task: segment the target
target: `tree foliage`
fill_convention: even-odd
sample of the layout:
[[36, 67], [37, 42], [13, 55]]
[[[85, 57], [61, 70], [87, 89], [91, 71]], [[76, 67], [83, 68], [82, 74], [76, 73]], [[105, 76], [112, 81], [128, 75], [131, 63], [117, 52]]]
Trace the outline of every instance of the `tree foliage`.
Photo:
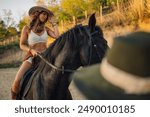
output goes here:
[[13, 36], [18, 34], [17, 29], [14, 27], [9, 26], [11, 27], [7, 27], [4, 21], [2, 19], [0, 22], [0, 41], [2, 41], [8, 37], [9, 36]]
[[3, 20], [1, 20], [0, 23], [0, 41], [4, 39], [7, 34], [7, 30], [5, 24]]
[[18, 25], [19, 30], [21, 33], [22, 28], [28, 23], [24, 20], [20, 20], [19, 24]]
[[9, 34], [9, 36], [13, 36], [17, 35], [17, 31], [16, 28], [12, 27], [8, 27], [7, 30]]
[[8, 34], [7, 29], [1, 28], [0, 29], [0, 41], [4, 40], [5, 38]]
[[87, 9], [87, 5], [85, 0], [61, 0], [60, 5], [61, 7], [64, 11], [65, 12], [71, 16], [79, 17], [79, 16], [83, 15], [85, 10]]

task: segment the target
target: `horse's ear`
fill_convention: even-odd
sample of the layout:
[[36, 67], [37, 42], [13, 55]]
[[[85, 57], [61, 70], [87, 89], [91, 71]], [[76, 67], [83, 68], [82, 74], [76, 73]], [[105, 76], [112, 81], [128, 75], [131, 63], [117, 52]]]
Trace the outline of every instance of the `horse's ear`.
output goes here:
[[90, 30], [90, 32], [93, 32], [95, 28], [96, 22], [95, 13], [94, 13], [90, 16], [88, 26]]

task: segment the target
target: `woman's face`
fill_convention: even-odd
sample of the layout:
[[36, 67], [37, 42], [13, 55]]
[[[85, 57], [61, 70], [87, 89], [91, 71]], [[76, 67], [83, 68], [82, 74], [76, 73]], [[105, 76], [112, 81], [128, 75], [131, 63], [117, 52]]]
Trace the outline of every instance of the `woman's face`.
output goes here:
[[43, 11], [44, 12], [40, 13], [39, 18], [41, 22], [45, 22], [48, 18], [48, 16], [47, 12]]

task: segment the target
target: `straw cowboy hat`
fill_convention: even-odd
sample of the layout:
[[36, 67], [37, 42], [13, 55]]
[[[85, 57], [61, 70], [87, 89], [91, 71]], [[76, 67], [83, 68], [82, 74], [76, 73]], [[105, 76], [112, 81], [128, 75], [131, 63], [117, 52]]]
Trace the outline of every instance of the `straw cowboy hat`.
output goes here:
[[30, 16], [36, 12], [36, 11], [40, 12], [43, 11], [47, 12], [49, 16], [53, 16], [54, 14], [49, 10], [47, 6], [43, 5], [39, 6], [35, 6], [29, 9], [29, 13], [28, 11], [29, 16]]
[[81, 70], [74, 73], [71, 77], [73, 80], [76, 86], [87, 98], [88, 99], [106, 99], [104, 100], [111, 99], [143, 99], [150, 99], [150, 33], [146, 32], [136, 32], [123, 36], [122, 36], [115, 38], [114, 43], [111, 49], [107, 51], [107, 53], [103, 60], [101, 64], [97, 64], [89, 67], [84, 68]]

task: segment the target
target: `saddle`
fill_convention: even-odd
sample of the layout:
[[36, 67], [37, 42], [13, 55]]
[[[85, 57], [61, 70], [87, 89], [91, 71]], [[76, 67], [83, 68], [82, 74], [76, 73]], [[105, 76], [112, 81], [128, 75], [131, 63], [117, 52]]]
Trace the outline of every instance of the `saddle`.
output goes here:
[[23, 99], [28, 92], [31, 86], [32, 82], [34, 78], [35, 77], [31, 77], [34, 72], [35, 72], [38, 67], [41, 60], [39, 57], [35, 57], [33, 60], [33, 64], [31, 68], [32, 69], [27, 70], [27, 72], [26, 72], [21, 80], [18, 95], [17, 93], [17, 98], [15, 99], [19, 100]]

